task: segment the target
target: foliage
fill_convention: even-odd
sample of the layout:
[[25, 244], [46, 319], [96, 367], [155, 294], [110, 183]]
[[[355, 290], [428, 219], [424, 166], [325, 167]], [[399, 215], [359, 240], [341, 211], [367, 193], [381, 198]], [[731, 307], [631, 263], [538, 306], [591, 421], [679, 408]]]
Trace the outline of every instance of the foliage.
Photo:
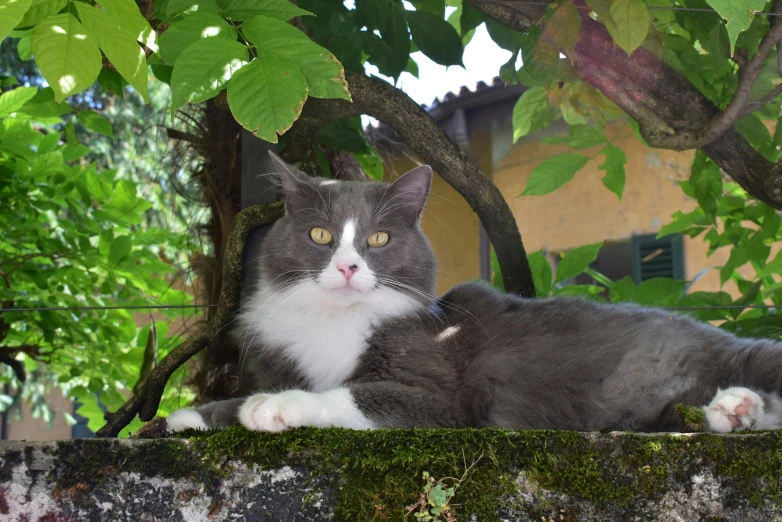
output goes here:
[[[0, 220], [5, 224], [0, 232], [0, 300], [3, 308], [68, 307], [191, 303], [193, 298], [185, 289], [189, 278], [180, 268], [195, 247], [182, 219], [194, 219], [179, 195], [162, 191], [169, 176], [156, 180], [139, 174], [139, 170], [161, 164], [161, 151], [154, 146], [148, 155], [138, 148], [137, 122], [130, 118], [116, 118], [114, 124], [96, 111], [63, 103], [56, 105], [54, 89], [12, 85], [13, 78], [5, 84], [13, 86], [0, 95]], [[53, 385], [81, 404], [78, 413], [87, 417], [93, 431], [103, 424], [102, 408], [114, 409], [121, 405], [142, 374], [144, 355], [161, 358], [181, 341], [181, 331], [169, 331], [169, 320], [194, 314], [194, 309], [164, 311], [156, 315], [119, 310], [5, 312], [0, 317], [0, 355], [17, 360], [28, 373], [24, 384], [8, 365], [2, 367], [1, 381], [20, 391], [13, 396], [0, 395], [1, 407], [17, 409], [22, 399], [33, 405], [33, 415], [51, 421], [53, 412], [45, 399]], [[179, 387], [186, 372], [184, 368], [173, 378], [161, 409], [164, 413], [178, 406]], [[89, 97], [112, 103], [103, 113], [116, 115], [128, 102], [95, 92]], [[130, 113], [144, 116], [136, 103]], [[61, 413], [72, 422], [70, 410]], [[114, 152], [109, 160], [101, 152]], [[143, 187], [136, 181], [146, 177]]]

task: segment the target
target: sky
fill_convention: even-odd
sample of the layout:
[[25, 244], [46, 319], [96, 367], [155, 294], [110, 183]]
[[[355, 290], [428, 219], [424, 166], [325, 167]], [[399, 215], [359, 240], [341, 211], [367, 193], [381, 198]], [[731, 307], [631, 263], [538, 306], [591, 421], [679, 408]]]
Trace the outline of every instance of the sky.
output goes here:
[[[419, 79], [408, 73], [403, 72], [397, 85], [419, 104], [429, 105], [437, 98], [441, 98], [450, 91], [458, 92], [461, 87], [467, 85], [472, 91], [478, 81], [490, 82], [499, 72], [499, 68], [510, 59], [511, 53], [498, 47], [490, 38], [483, 23], [476, 31], [473, 38], [466, 47], [463, 57], [464, 68], [457, 66], [446, 67], [436, 64], [419, 51], [411, 55], [418, 65], [419, 69]], [[367, 72], [373, 75], [383, 77], [378, 73], [377, 68], [368, 64], [366, 68]]]

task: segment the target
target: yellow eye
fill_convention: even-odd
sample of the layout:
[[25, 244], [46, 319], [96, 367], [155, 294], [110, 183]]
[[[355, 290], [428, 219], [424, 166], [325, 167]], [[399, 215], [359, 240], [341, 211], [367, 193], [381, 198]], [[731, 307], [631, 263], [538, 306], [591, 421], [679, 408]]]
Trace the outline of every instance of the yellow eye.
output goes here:
[[389, 240], [389, 235], [384, 232], [375, 232], [368, 238], [367, 242], [370, 246], [375, 247], [381, 247], [387, 244]]
[[321, 245], [325, 245], [331, 243], [333, 238], [332, 234], [327, 230], [323, 228], [317, 227], [311, 230], [310, 235], [312, 240], [316, 243]]

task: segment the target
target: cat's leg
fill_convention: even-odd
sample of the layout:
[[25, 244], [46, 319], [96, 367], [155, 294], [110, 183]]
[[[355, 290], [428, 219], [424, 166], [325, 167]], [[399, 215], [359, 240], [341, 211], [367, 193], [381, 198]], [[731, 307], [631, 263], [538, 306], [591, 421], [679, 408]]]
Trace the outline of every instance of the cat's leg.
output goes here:
[[261, 394], [250, 397], [241, 408], [239, 414], [240, 423], [251, 430], [275, 432], [302, 426], [366, 429], [400, 427], [464, 427], [470, 425], [467, 413], [458, 407], [455, 401], [432, 389], [425, 389], [388, 381], [364, 383], [349, 383], [340, 388], [318, 393], [293, 390], [275, 394]]
[[195, 409], [181, 409], [174, 412], [166, 418], [167, 427], [168, 431], [175, 432], [190, 428], [200, 429], [219, 428], [238, 424], [238, 412], [240, 407], [248, 398], [244, 398], [232, 399], [208, 403]]
[[311, 392], [299, 390], [291, 390], [272, 394], [264, 393], [249, 397], [241, 407], [238, 415], [240, 423], [250, 430], [259, 431], [278, 432], [291, 428], [308, 426], [319, 427], [340, 427], [356, 429], [370, 429], [375, 427], [356, 405], [350, 389], [344, 387], [322, 392]]
[[707, 429], [714, 432], [723, 433], [742, 430], [759, 430], [778, 429], [782, 428], [782, 398], [776, 395], [741, 387], [733, 387], [718, 391], [709, 405], [704, 407]]

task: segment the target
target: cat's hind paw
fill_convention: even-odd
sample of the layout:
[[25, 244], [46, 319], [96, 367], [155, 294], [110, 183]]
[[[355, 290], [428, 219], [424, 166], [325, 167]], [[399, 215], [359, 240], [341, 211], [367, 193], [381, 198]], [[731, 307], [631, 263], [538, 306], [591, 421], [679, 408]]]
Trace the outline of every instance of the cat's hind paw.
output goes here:
[[304, 391], [296, 390], [290, 390], [285, 392], [274, 394], [258, 394], [250, 397], [244, 402], [239, 411], [239, 419], [241, 424], [248, 429], [255, 431], [278, 432], [291, 428], [313, 425], [313, 421], [318, 415], [320, 408], [312, 394]]
[[764, 401], [757, 393], [747, 388], [739, 387], [733, 387], [718, 391], [710, 404], [704, 408], [707, 424], [707, 429], [712, 432], [723, 433], [742, 430], [762, 429], [764, 413]]
[[191, 428], [206, 430], [208, 427], [202, 416], [198, 411], [191, 409], [180, 409], [169, 415], [166, 419], [167, 430], [170, 432], [176, 432]]

